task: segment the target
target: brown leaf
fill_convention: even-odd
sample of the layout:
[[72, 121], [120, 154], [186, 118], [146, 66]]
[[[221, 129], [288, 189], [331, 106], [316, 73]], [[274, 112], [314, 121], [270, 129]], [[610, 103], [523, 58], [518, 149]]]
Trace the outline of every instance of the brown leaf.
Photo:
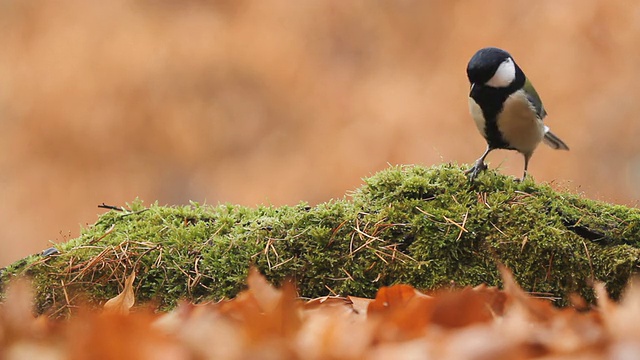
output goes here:
[[412, 299], [417, 296], [427, 296], [416, 291], [412, 286], [401, 284], [388, 287], [381, 287], [376, 295], [375, 300], [368, 305], [368, 313], [372, 314], [384, 312], [393, 309], [404, 307]]
[[431, 322], [445, 328], [458, 328], [471, 325], [476, 323], [487, 322], [493, 319], [493, 314], [490, 307], [488, 306], [489, 300], [484, 293], [472, 289], [467, 287], [461, 290], [451, 291], [443, 291], [434, 297]]
[[596, 295], [598, 308], [601, 312], [610, 317], [615, 310], [616, 306], [613, 302], [609, 297], [604, 283], [600, 282], [596, 282], [594, 285], [594, 290]]
[[6, 297], [0, 307], [0, 341], [10, 339], [14, 337], [18, 338], [31, 335], [32, 327], [35, 321], [33, 313], [33, 290], [31, 285], [27, 279], [23, 278], [19, 278], [10, 282], [5, 294]]
[[261, 314], [267, 311], [273, 310], [277, 305], [281, 297], [281, 291], [272, 286], [260, 272], [254, 267], [250, 267], [249, 274], [247, 280], [248, 289], [241, 292], [233, 299], [222, 302], [218, 305], [218, 312], [246, 322], [246, 317], [251, 317], [255, 314]]
[[484, 298], [489, 309], [494, 316], [500, 316], [504, 315], [505, 305], [508, 300], [508, 297], [506, 293], [495, 286], [488, 287], [484, 284], [482, 284], [473, 288], [474, 291], [479, 293]]
[[545, 321], [553, 317], [553, 316], [557, 311], [549, 301], [541, 299], [532, 298], [525, 293], [516, 282], [511, 271], [503, 265], [499, 264], [498, 268], [499, 268], [503, 280], [505, 293], [508, 295], [511, 305], [520, 306], [524, 309], [533, 320], [540, 321]]
[[347, 305], [348, 306], [352, 305], [352, 301], [345, 297], [333, 296], [324, 296], [308, 300], [304, 305], [304, 310], [310, 310], [315, 309], [320, 307], [335, 306], [343, 306]]
[[135, 297], [133, 289], [133, 283], [135, 279], [135, 270], [127, 278], [122, 292], [113, 298], [108, 300], [104, 305], [104, 311], [114, 313], [124, 314], [128, 314], [130, 309], [135, 303]]
[[275, 339], [282, 339], [291, 336], [297, 332], [301, 324], [301, 305], [297, 298], [295, 285], [289, 281], [285, 282], [281, 289], [275, 289], [257, 269], [252, 268], [247, 279], [248, 289], [239, 294], [236, 298], [219, 304], [215, 309], [225, 316], [241, 323], [240, 327], [246, 335], [247, 342], [244, 346], [257, 349]]
[[[364, 354], [367, 348], [371, 346], [373, 333], [376, 322], [369, 319], [361, 311], [366, 312], [366, 305], [363, 310], [361, 305], [356, 305], [360, 300], [373, 301], [369, 299], [356, 298], [355, 304], [350, 298], [340, 298], [330, 297], [320, 305], [313, 304], [310, 308], [304, 307], [302, 319], [302, 325], [295, 338], [298, 357], [305, 359], [356, 359], [365, 358]], [[356, 310], [357, 306], [361, 310]]]
[[83, 310], [68, 323], [64, 324], [64, 334], [67, 341], [66, 347], [67, 355], [63, 358], [72, 360], [89, 359], [156, 359], [167, 360], [174, 359], [178, 360], [191, 358], [186, 351], [171, 334], [165, 333], [153, 325], [158, 315], [145, 311], [137, 311], [132, 314], [126, 314], [109, 310], [100, 314]]
[[266, 311], [274, 309], [277, 305], [281, 298], [281, 291], [272, 286], [260, 272], [255, 267], [251, 267], [248, 274], [247, 282], [250, 292], [258, 303], [262, 311]]
[[403, 341], [420, 337], [426, 333], [428, 324], [431, 318], [433, 310], [433, 298], [419, 292], [412, 287], [407, 285], [395, 285], [391, 287], [384, 287], [379, 290], [375, 300], [370, 303], [367, 309], [367, 316], [379, 321], [376, 336], [377, 341]]
[[370, 303], [374, 301], [373, 299], [364, 298], [351, 296], [346, 297], [352, 304], [353, 310], [358, 314], [363, 315], [367, 315], [367, 310]]
[[618, 303], [613, 302], [609, 297], [604, 284], [600, 283], [595, 283], [595, 290], [598, 297], [598, 304], [599, 312], [604, 316], [604, 324], [610, 334], [614, 336], [620, 341], [640, 343], [640, 279], [634, 278], [628, 285], [623, 294], [621, 301]]

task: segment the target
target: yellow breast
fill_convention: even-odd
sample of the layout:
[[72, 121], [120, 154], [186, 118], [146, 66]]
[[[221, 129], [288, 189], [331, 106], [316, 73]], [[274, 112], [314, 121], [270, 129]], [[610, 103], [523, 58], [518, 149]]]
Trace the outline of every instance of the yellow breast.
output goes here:
[[497, 126], [502, 135], [504, 140], [514, 149], [524, 154], [531, 154], [542, 140], [545, 132], [542, 120], [537, 117], [535, 109], [530, 104], [523, 90], [519, 90], [508, 97], [503, 106], [503, 111], [497, 116]]

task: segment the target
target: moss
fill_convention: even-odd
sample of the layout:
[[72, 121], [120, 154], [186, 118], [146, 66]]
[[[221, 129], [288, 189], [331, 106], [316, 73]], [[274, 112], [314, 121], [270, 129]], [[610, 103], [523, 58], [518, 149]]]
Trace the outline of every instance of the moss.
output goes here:
[[560, 298], [559, 304], [564, 304], [568, 293], [577, 292], [589, 300], [594, 300], [589, 284], [593, 280], [603, 281], [614, 298], [618, 297], [632, 274], [638, 270], [640, 254], [640, 210], [585, 199], [573, 194], [554, 191], [550, 186], [529, 180], [521, 182], [491, 171], [485, 172], [470, 184], [460, 166], [448, 164], [430, 168], [415, 166], [392, 167], [364, 180], [364, 185], [345, 198], [313, 206], [302, 203], [296, 206], [250, 208], [232, 205], [205, 206], [194, 203], [183, 207], [144, 206], [138, 200], [125, 212], [109, 211], [77, 238], [58, 246], [60, 253], [52, 256], [31, 256], [7, 267], [2, 274], [3, 283], [20, 274], [31, 275], [36, 286], [38, 311], [59, 314], [67, 311], [81, 299], [97, 305], [116, 295], [126, 274], [137, 269], [136, 294], [138, 302], [153, 301], [163, 308], [173, 307], [179, 298], [197, 302], [235, 296], [242, 289], [249, 265], [254, 264], [276, 284], [291, 276], [297, 281], [301, 296], [314, 297], [330, 294], [373, 296], [380, 286], [401, 282], [425, 289], [454, 285], [501, 284], [496, 263], [501, 262], [513, 270], [518, 281], [526, 290]]

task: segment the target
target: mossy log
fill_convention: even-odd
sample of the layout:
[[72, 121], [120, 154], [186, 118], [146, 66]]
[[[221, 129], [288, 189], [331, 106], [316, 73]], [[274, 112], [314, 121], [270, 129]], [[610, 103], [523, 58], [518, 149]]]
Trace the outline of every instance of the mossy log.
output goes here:
[[126, 275], [135, 270], [137, 274], [135, 289], [138, 302], [151, 302], [168, 309], [180, 299], [198, 302], [232, 297], [242, 290], [249, 267], [254, 265], [276, 284], [288, 277], [295, 279], [302, 297], [315, 297], [333, 294], [372, 297], [380, 286], [406, 283], [425, 290], [446, 287], [485, 284], [500, 285], [501, 281], [496, 264], [502, 263], [512, 270], [518, 282], [525, 290], [558, 299], [558, 305], [566, 304], [567, 294], [577, 293], [592, 302], [591, 281], [603, 281], [614, 298], [618, 297], [632, 275], [638, 271], [640, 254], [640, 210], [585, 199], [578, 195], [553, 190], [549, 185], [535, 183], [531, 178], [522, 182], [489, 170], [470, 183], [460, 166], [448, 164], [435, 167], [405, 166], [392, 167], [364, 180], [364, 185], [346, 197], [317, 205], [243, 207], [235, 205], [210, 206], [193, 203], [189, 206], [169, 207], [154, 205], [146, 208], [139, 202], [132, 203], [127, 211], [108, 211], [77, 238], [57, 245], [58, 253], [33, 255], [3, 269], [2, 283], [22, 274], [30, 275], [35, 285], [38, 311], [60, 315], [81, 301], [98, 305], [117, 294]]

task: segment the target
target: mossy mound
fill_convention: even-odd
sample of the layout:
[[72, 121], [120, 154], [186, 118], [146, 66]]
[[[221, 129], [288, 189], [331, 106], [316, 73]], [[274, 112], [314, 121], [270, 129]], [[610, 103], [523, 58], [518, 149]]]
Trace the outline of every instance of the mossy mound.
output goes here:
[[567, 294], [577, 292], [589, 300], [594, 299], [589, 284], [592, 279], [605, 282], [611, 295], [616, 298], [640, 264], [640, 210], [588, 200], [573, 194], [556, 192], [548, 185], [534, 183], [531, 179], [521, 182], [489, 170], [470, 183], [461, 168], [455, 165], [442, 165], [436, 167], [404, 166], [392, 167], [364, 180], [365, 184], [346, 199], [335, 200], [312, 207], [307, 205], [249, 208], [235, 205], [166, 207], [154, 205], [146, 209], [137, 201], [128, 212], [109, 211], [77, 238], [57, 246], [59, 254], [30, 256], [4, 269], [1, 283], [21, 274], [28, 274], [35, 282], [38, 311], [59, 314], [81, 300], [99, 304], [116, 295], [126, 274], [137, 269], [136, 296], [138, 302], [153, 301], [165, 308], [173, 306], [179, 298], [197, 302], [232, 297], [242, 289], [249, 266], [254, 264], [276, 284], [289, 276], [296, 280], [302, 297], [315, 297], [330, 294], [373, 296], [379, 287], [396, 283], [407, 283], [424, 290], [454, 285], [501, 284], [496, 262], [502, 262], [514, 272], [517, 280], [525, 290], [560, 298], [559, 304], [564, 304]]

